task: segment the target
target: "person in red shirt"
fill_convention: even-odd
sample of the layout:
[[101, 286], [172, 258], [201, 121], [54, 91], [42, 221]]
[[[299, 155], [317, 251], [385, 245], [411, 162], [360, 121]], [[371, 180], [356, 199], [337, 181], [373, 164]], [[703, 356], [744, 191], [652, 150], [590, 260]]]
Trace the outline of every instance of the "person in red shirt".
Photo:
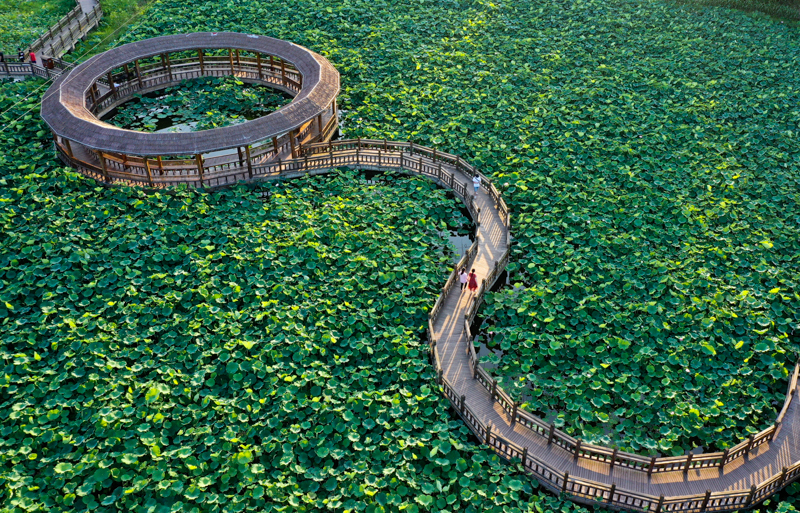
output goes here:
[[36, 64], [36, 57], [34, 52], [30, 52], [30, 61], [32, 64]]
[[475, 269], [472, 269], [472, 271], [469, 275], [468, 288], [473, 295], [476, 291], [478, 287], [477, 279], [477, 275]]

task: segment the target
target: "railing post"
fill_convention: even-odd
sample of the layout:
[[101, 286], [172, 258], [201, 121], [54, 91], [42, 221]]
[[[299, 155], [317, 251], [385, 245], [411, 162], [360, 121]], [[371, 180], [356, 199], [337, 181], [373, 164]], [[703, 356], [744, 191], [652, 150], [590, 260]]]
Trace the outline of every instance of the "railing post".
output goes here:
[[279, 150], [277, 137], [273, 137], [272, 139], [274, 151], [276, 155], [276, 157], [279, 152]]
[[613, 469], [617, 455], [618, 451], [618, 449], [616, 446], [613, 451], [610, 463], [610, 469]]
[[437, 382], [438, 384], [442, 384], [443, 370], [441, 369], [438, 370], [437, 378]]
[[524, 467], [526, 465], [528, 450], [527, 446], [523, 448], [522, 459], [522, 463]]
[[198, 174], [199, 172], [200, 186], [204, 188], [204, 175], [203, 170], [204, 172], [202, 155], [198, 153], [195, 157], [197, 166]]
[[781, 473], [781, 477], [778, 483], [778, 488], [780, 488], [784, 483], [786, 478], [787, 472], [787, 467], [783, 466], [782, 469]]
[[753, 500], [754, 495], [756, 491], [756, 485], [752, 485], [750, 489], [750, 491], [747, 497], [745, 505], [745, 508], [748, 508], [751, 504]]
[[513, 401], [512, 406], [511, 422], [512, 424], [516, 422], [516, 421], [518, 406], [516, 401]]
[[582, 446], [582, 441], [579, 437], [576, 441], [575, 451], [574, 458], [575, 459], [579, 458], [580, 454], [581, 444]]
[[291, 157], [295, 159], [295, 140], [294, 129], [291, 129], [289, 133], [290, 141]]
[[233, 51], [232, 49], [228, 49], [229, 57], [229, 63], [231, 72], [232, 73], [230, 74], [235, 76], [235, 69], [233, 55]]
[[149, 184], [152, 187], [154, 187], [154, 183], [150, 165], [147, 156], [144, 156], [143, 158], [148, 178]]
[[485, 441], [486, 445], [490, 445], [491, 439], [491, 437], [492, 425], [490, 421], [487, 425], [486, 430], [486, 437]]
[[707, 508], [708, 502], [709, 502], [711, 493], [710, 490], [707, 490], [700, 509], [701, 512], [705, 512]]
[[569, 473], [565, 471], [563, 478], [562, 488], [561, 493], [566, 493], [567, 485], [569, 478]]
[[257, 66], [258, 76], [259, 80], [262, 80], [263, 73], [262, 72], [262, 64], [261, 55], [262, 54], [258, 53], [256, 54], [257, 60]]
[[613, 503], [613, 496], [615, 492], [616, 488], [616, 487], [615, 483], [612, 483], [609, 493], [608, 502], [609, 504]]
[[168, 53], [163, 54], [164, 58], [164, 60], [167, 70], [170, 82], [173, 81], [173, 76], [171, 68], [171, 63], [169, 55], [169, 51]]
[[496, 390], [497, 386], [497, 380], [493, 378], [492, 381], [491, 394], [491, 398], [493, 402], [495, 399]]
[[547, 443], [549, 444], [547, 445], [551, 444], [554, 437], [555, 431], [555, 425], [551, 423], [549, 430], [548, 439]]
[[650, 463], [648, 469], [648, 478], [651, 477], [654, 467], [655, 467], [656, 459], [655, 457], [651, 457]]
[[745, 452], [745, 454], [749, 456], [749, 452], [751, 451], [754, 441], [754, 436], [752, 433], [748, 438], [749, 442]]
[[464, 411], [465, 399], [465, 395], [461, 395], [460, 400], [460, 411]]
[[774, 425], [774, 429], [773, 429], [772, 433], [770, 433], [768, 441], [771, 442], [773, 441], [776, 434], [781, 423], [776, 421]]
[[245, 146], [245, 150], [247, 162], [247, 166], [249, 179], [253, 179], [253, 174], [251, 158], [250, 146], [248, 145], [249, 146]]
[[720, 468], [724, 468], [724, 466], [727, 462], [727, 461], [729, 454], [730, 449], [728, 448], [726, 448], [723, 453], [722, 459], [720, 464]]
[[663, 506], [663, 505], [665, 498], [663, 495], [661, 495], [657, 504], [655, 511], [655, 513], [660, 513]]
[[683, 470], [684, 473], [688, 472], [692, 462], [694, 454], [690, 452], [687, 457], [686, 463]]

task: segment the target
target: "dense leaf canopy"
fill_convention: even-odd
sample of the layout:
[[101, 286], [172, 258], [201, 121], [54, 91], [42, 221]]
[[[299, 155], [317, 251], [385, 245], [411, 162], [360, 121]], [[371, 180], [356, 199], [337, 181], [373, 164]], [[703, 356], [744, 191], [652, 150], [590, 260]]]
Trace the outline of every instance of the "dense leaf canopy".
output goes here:
[[[594, 0], [541, 2], [328, 0], [317, 2], [262, 0], [159, 1], [123, 40], [198, 30], [235, 30], [285, 38], [326, 55], [343, 75], [343, 125], [346, 135], [416, 141], [461, 154], [497, 180], [512, 208], [515, 240], [512, 279], [519, 286], [493, 295], [482, 313], [492, 322], [481, 338], [504, 352], [496, 372], [516, 397], [583, 437], [641, 451], [679, 452], [695, 444], [723, 447], [772, 422], [798, 348], [789, 335], [797, 324], [798, 30], [770, 19], [726, 10], [695, 10], [668, 3]], [[266, 204], [244, 187], [209, 198], [185, 192], [151, 197], [132, 191], [107, 191], [64, 171], [54, 171], [47, 135], [25, 109], [39, 101], [35, 95], [3, 116], [8, 135], [1, 153], [4, 246], [1, 251], [3, 320], [3, 472], [5, 501], [13, 506], [149, 508], [243, 509], [267, 504], [311, 509], [396, 507], [454, 511], [504, 507], [547, 511], [570, 507], [532, 493], [531, 481], [470, 445], [462, 423], [448, 418], [419, 344], [419, 327], [447, 268], [439, 237], [427, 229], [453, 219], [453, 204], [426, 183], [395, 178], [369, 193], [353, 186], [354, 175], [282, 185]], [[2, 112], [35, 86], [3, 85]], [[372, 325], [347, 305], [371, 300]], [[351, 263], [340, 272], [331, 271], [341, 258]]]

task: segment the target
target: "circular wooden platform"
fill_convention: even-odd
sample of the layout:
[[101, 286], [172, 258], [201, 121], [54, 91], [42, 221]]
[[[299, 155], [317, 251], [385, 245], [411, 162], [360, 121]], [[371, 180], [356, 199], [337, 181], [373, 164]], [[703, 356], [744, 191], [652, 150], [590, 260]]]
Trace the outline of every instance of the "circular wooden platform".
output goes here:
[[[329, 140], [336, 128], [336, 98], [339, 92], [339, 74], [327, 59], [309, 49], [284, 41], [268, 37], [235, 33], [193, 33], [154, 38], [124, 45], [95, 56], [78, 66], [67, 75], [58, 78], [46, 93], [42, 102], [41, 114], [67, 158], [98, 162], [101, 168], [108, 168], [111, 161], [121, 162], [124, 169], [129, 161], [144, 157], [143, 167], [149, 167], [145, 157], [160, 157], [152, 166], [167, 170], [171, 166], [160, 159], [165, 156], [182, 156], [177, 162], [189, 161], [203, 173], [204, 154], [236, 148], [240, 165], [251, 149], [262, 154], [272, 152], [272, 157], [279, 158], [282, 150], [287, 149], [290, 156], [296, 156], [303, 141], [316, 142]], [[291, 103], [268, 115], [237, 125], [191, 133], [148, 133], [120, 128], [101, 121], [100, 117], [135, 94], [162, 89], [186, 79], [232, 75], [244, 81], [262, 84], [282, 90], [294, 96]]]

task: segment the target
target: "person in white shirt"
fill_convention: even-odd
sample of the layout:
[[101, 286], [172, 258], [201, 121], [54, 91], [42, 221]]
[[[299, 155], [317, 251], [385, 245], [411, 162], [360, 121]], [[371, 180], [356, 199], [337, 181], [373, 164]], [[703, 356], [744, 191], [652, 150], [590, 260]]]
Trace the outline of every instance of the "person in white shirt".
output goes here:
[[481, 178], [479, 174], [476, 174], [473, 178], [474, 191], [476, 195], [478, 193], [481, 185]]
[[466, 270], [466, 267], [463, 267], [460, 271], [459, 276], [461, 288], [461, 292], [465, 291], [464, 290], [467, 286], [468, 278], [468, 274]]

